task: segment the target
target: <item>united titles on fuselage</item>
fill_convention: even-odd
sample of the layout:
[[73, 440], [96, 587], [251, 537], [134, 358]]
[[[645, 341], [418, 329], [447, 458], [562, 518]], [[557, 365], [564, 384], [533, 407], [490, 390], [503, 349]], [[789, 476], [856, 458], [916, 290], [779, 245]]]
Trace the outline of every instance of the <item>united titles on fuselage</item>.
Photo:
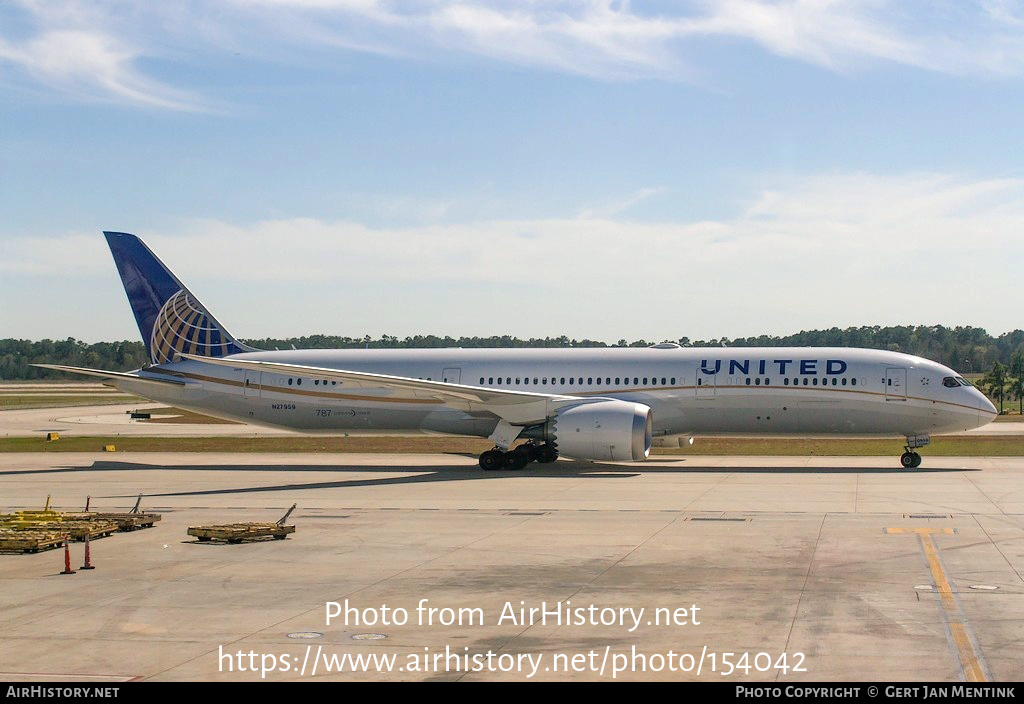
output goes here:
[[710, 375], [722, 373], [723, 363], [727, 364], [727, 374], [732, 375], [740, 374], [749, 375], [754, 368], [756, 374], [763, 375], [777, 370], [780, 375], [794, 374], [805, 375], [815, 375], [823, 373], [827, 375], [840, 375], [846, 372], [848, 366], [845, 361], [837, 359], [824, 360], [824, 365], [820, 366], [822, 360], [814, 359], [792, 360], [794, 359], [758, 360], [719, 359], [713, 360], [701, 359], [700, 373]]

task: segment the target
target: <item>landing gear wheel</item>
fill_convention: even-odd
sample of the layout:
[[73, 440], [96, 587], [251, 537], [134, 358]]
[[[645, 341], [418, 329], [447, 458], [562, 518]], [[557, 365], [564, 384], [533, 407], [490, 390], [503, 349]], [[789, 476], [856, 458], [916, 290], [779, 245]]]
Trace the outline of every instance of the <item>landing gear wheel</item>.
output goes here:
[[546, 464], [551, 463], [557, 460], [558, 454], [554, 447], [549, 444], [544, 444], [536, 448], [536, 462]]
[[479, 458], [479, 464], [482, 469], [486, 471], [492, 471], [500, 469], [504, 466], [504, 453], [498, 450], [489, 450], [481, 454]]
[[525, 463], [528, 464], [536, 459], [536, 446], [532, 444], [528, 443], [519, 446], [509, 453], [513, 452], [522, 455], [525, 459]]
[[526, 443], [516, 448], [516, 452], [523, 452], [526, 456], [529, 463], [537, 460], [537, 456], [538, 446], [531, 442], [530, 443]]
[[920, 466], [922, 462], [922, 458], [918, 453], [907, 451], [901, 455], [901, 463], [904, 468], [915, 468]]
[[505, 469], [512, 470], [514, 471], [523, 469], [529, 462], [529, 453], [516, 450], [505, 454], [504, 459], [504, 463]]

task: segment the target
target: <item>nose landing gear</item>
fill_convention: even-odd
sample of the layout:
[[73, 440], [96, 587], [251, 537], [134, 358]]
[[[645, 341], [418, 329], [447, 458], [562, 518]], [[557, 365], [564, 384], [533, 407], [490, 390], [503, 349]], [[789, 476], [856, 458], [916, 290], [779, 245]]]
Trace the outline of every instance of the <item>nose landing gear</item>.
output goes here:
[[920, 454], [914, 451], [914, 449], [926, 446], [930, 443], [930, 437], [927, 435], [913, 435], [906, 438], [905, 452], [901, 456], [901, 465], [905, 468], [916, 468], [920, 466], [922, 462], [922, 458]]
[[904, 448], [907, 450], [901, 455], [901, 463], [904, 468], [915, 468], [920, 466], [922, 462], [922, 458], [920, 454], [916, 452], [912, 452], [908, 449]]

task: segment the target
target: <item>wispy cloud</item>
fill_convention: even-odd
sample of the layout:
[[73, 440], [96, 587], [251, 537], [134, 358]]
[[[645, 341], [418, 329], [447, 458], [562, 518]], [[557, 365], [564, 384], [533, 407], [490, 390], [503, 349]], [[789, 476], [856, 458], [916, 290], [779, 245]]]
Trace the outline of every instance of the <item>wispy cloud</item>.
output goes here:
[[589, 207], [581, 210], [578, 217], [583, 219], [600, 218], [608, 218], [623, 214], [640, 203], [653, 197], [666, 193], [669, 189], [662, 187], [650, 187], [639, 189], [623, 197], [611, 201], [597, 207]]
[[188, 92], [166, 86], [140, 72], [136, 65], [142, 52], [100, 32], [84, 30], [54, 30], [40, 33], [25, 41], [18, 43], [0, 39], [0, 58], [18, 66], [38, 82], [82, 99], [115, 101], [153, 108], [190, 111], [203, 109], [198, 100]]
[[[340, 51], [376, 52], [416, 59], [465, 56], [607, 80], [649, 79], [694, 81], [715, 70], [704, 53], [707, 41], [724, 39], [754, 44], [768, 53], [843, 73], [879, 65], [903, 65], [947, 74], [1014, 76], [1024, 74], [1024, 14], [1016, 4], [1003, 0], [700, 0], [659, 5], [655, 12], [623, 0], [406, 0], [208, 0], [169, 4], [103, 0], [82, 4], [65, 0], [10, 0], [0, 11], [0, 61], [20, 67], [32, 79], [68, 94], [174, 110], [198, 110], [205, 102], [185, 89], [171, 87], [142, 70], [143, 60], [158, 57], [213, 61], [228, 47], [259, 46], [262, 60], [281, 63], [330, 60]], [[15, 35], [13, 27], [28, 27]]]
[[659, 5], [658, 11], [645, 11], [625, 0], [555, 0], [551, 2], [524, 2], [516, 0], [421, 0], [413, 3], [382, 0], [232, 0], [252, 15], [314, 17], [327, 24], [323, 35], [342, 43], [357, 42], [360, 35], [372, 34], [376, 47], [407, 51], [437, 50], [473, 54], [519, 65], [535, 66], [607, 79], [640, 78], [687, 79], [704, 69], [696, 41], [719, 37], [749, 41], [771, 53], [835, 70], [851, 70], [870, 62], [884, 61], [953, 74], [1019, 74], [1024, 68], [1024, 27], [1020, 10], [1004, 0], [941, 0], [932, 3], [909, 0], [697, 0]]

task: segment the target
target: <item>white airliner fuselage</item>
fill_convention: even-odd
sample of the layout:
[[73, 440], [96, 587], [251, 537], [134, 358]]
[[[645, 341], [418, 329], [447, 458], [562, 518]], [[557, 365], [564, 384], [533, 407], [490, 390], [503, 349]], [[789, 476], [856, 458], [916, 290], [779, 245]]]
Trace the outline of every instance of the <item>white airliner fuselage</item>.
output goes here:
[[922, 459], [913, 449], [928, 444], [930, 435], [969, 430], [990, 422], [997, 413], [986, 397], [950, 369], [929, 360], [894, 352], [841, 348], [685, 348], [669, 343], [646, 348], [341, 350], [256, 351], [235, 339], [139, 239], [126, 233], [105, 233], [152, 363], [131, 373], [56, 366], [52, 368], [106, 378], [120, 389], [175, 406], [228, 419], [315, 432], [370, 432], [419, 431], [487, 437], [496, 445], [479, 459], [483, 469], [519, 469], [530, 461], [551, 462], [559, 456], [616, 461], [646, 459], [655, 435], [851, 435], [907, 438], [902, 465], [916, 468]]
[[918, 436], [969, 430], [990, 422], [996, 411], [980, 391], [959, 381], [957, 373], [937, 363], [899, 353], [857, 349], [803, 348], [661, 348], [363, 350], [313, 350], [240, 353], [214, 366], [194, 359], [162, 366], [142, 375], [171, 375], [188, 383], [154, 390], [124, 379], [116, 383], [122, 389], [174, 405], [227, 418], [306, 431], [424, 431], [490, 437], [498, 421], [493, 415], [452, 408], [440, 400], [385, 388], [361, 388], [299, 370], [292, 374], [222, 366], [225, 361], [263, 362], [324, 369], [348, 370], [461, 385], [592, 398], [609, 398], [644, 404], [652, 409], [654, 435], [700, 434]]

